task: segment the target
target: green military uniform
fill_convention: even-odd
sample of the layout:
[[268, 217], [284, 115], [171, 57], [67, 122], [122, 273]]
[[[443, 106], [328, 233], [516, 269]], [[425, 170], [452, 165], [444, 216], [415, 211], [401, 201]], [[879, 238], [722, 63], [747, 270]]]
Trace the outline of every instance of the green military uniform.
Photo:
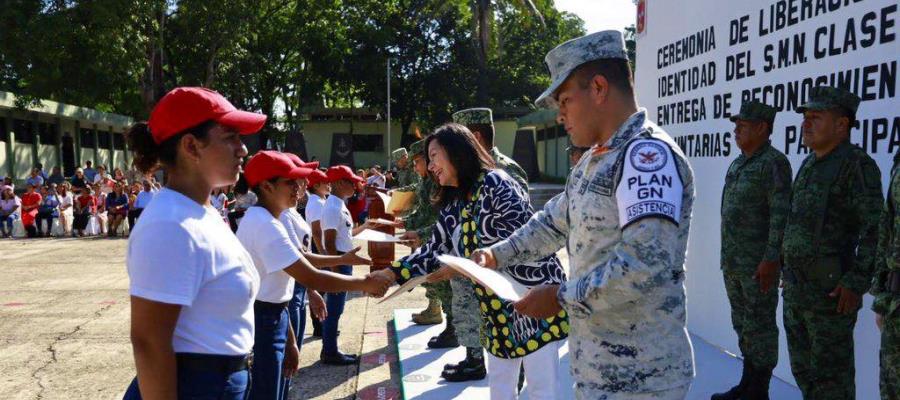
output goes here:
[[[793, 373], [805, 399], [852, 399], [855, 395], [853, 333], [858, 313], [842, 314], [837, 313], [838, 298], [828, 296], [838, 285], [861, 295], [868, 290], [872, 278], [877, 242], [877, 232], [882, 200], [880, 172], [873, 159], [847, 139], [828, 154], [819, 158], [813, 152], [804, 160], [793, 184], [791, 208], [783, 239], [784, 321]], [[860, 99], [849, 92], [829, 87], [816, 87], [810, 93], [810, 101], [798, 108], [798, 112], [842, 108], [855, 115]]]
[[[786, 156], [766, 142], [750, 155], [741, 154], [730, 166], [726, 174], [721, 207], [721, 264], [726, 290], [731, 307], [732, 326], [737, 334], [739, 347], [744, 358], [745, 370], [741, 382], [766, 388], [778, 360], [778, 328], [776, 322], [776, 311], [778, 300], [778, 287], [771, 288], [767, 293], [761, 293], [759, 282], [753, 277], [761, 261], [780, 262], [783, 232], [790, 206], [790, 195], [792, 171]], [[743, 105], [740, 114], [732, 117], [732, 121], [763, 121], [772, 126], [776, 115], [776, 109], [758, 102], [748, 102]]]
[[900, 305], [900, 246], [895, 235], [900, 227], [900, 215], [896, 212], [900, 205], [900, 152], [894, 158], [887, 198], [884, 206], [879, 229], [878, 257], [871, 294], [876, 297], [871, 310], [884, 317], [881, 335], [880, 374], [880, 388], [882, 400], [900, 399], [900, 314], [896, 313]]
[[[491, 149], [487, 149], [498, 169], [502, 169], [508, 174], [528, 193], [528, 175], [513, 159], [501, 153], [497, 147], [493, 146]], [[493, 127], [492, 110], [488, 108], [473, 108], [459, 111], [452, 115], [453, 122], [466, 126], [471, 130], [473, 125], [489, 125]]]
[[403, 147], [392, 151], [392, 160], [397, 166], [397, 187], [394, 191], [411, 192], [415, 192], [419, 183], [421, 182], [421, 178], [414, 171], [411, 160], [408, 159], [405, 167], [401, 167], [397, 164], [404, 156], [413, 157]]

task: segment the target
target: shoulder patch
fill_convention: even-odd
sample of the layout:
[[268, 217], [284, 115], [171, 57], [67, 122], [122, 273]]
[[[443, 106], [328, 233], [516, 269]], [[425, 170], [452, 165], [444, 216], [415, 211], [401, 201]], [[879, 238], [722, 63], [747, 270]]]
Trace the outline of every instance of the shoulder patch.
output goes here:
[[646, 139], [632, 142], [627, 149], [621, 176], [616, 192], [619, 215], [619, 225], [622, 230], [632, 223], [646, 217], [664, 218], [677, 225], [680, 223], [682, 200], [684, 187], [671, 148], [663, 142], [653, 139]]

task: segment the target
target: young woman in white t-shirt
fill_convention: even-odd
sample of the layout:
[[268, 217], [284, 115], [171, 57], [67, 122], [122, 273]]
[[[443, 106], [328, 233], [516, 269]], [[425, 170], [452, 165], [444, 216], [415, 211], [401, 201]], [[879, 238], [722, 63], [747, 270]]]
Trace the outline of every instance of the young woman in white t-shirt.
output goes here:
[[331, 191], [331, 185], [324, 171], [316, 169], [308, 178], [308, 188], [310, 193], [305, 212], [306, 221], [310, 224], [313, 234], [313, 239], [314, 251], [320, 254], [324, 254], [324, 236], [321, 224], [321, 220], [326, 200]]
[[204, 88], [176, 88], [161, 99], [152, 112], [148, 123], [137, 123], [128, 132], [129, 147], [134, 150], [134, 165], [146, 174], [161, 164], [168, 174], [167, 185], [144, 210], [130, 237], [126, 261], [130, 280], [131, 308], [131, 336], [137, 376], [126, 392], [124, 399], [213, 398], [235, 400], [244, 399], [250, 384], [250, 364], [254, 338], [253, 301], [261, 284], [252, 259], [209, 202], [211, 188], [232, 184], [237, 180], [243, 159], [248, 153], [239, 135], [257, 132], [266, 120], [265, 115], [239, 111], [218, 93]]
[[[245, 180], [258, 197], [257, 205], [247, 210], [238, 228], [237, 237], [250, 254], [260, 276], [261, 283], [254, 307], [256, 325], [251, 395], [251, 399], [282, 399], [288, 388], [287, 379], [299, 369], [299, 353], [286, 308], [294, 292], [294, 279], [307, 288], [328, 291], [361, 291], [377, 296], [382, 296], [392, 282], [379, 276], [353, 277], [317, 270], [291, 240], [285, 227], [279, 219], [282, 213], [296, 204], [300, 189], [299, 180], [308, 176], [313, 169], [298, 167], [285, 155], [276, 151], [260, 151], [250, 159], [245, 170]], [[329, 258], [330, 265], [357, 264], [370, 264], [369, 260], [350, 252], [340, 257]]]

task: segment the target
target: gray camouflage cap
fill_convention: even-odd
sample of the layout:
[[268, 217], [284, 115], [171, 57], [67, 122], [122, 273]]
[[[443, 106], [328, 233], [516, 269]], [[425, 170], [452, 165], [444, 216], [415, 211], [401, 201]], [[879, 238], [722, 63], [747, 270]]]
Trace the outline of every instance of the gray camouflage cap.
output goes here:
[[843, 108], [855, 116], [861, 100], [858, 96], [844, 89], [827, 86], [818, 86], [811, 89], [809, 93], [809, 100], [795, 110], [799, 113], [803, 113], [809, 110], [817, 111], [826, 110], [837, 108]]
[[776, 117], [777, 111], [775, 108], [758, 101], [750, 101], [744, 103], [741, 107], [739, 114], [731, 116], [730, 119], [733, 123], [739, 120], [750, 121], [762, 121], [767, 122], [771, 125], [774, 121]]
[[391, 153], [391, 160], [395, 162], [408, 155], [407, 149], [403, 148], [398, 148]]
[[426, 139], [422, 139], [413, 143], [409, 147], [409, 157], [413, 157], [421, 155], [424, 155], [425, 145]]
[[488, 125], [493, 125], [492, 112], [491, 108], [471, 108], [456, 112], [452, 116], [453, 123], [464, 125], [483, 124]]
[[552, 83], [540, 96], [535, 103], [538, 107], [556, 108], [555, 92], [566, 80], [575, 69], [585, 63], [600, 59], [628, 59], [623, 32], [616, 30], [605, 30], [567, 41], [552, 50], [545, 56], [545, 62], [550, 70]]

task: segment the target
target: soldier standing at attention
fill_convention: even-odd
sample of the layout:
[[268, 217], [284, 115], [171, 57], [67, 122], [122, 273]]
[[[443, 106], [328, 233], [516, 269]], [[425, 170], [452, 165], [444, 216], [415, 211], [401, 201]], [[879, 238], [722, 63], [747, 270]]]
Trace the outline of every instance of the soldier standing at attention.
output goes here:
[[811, 89], [808, 102], [796, 109], [803, 114], [802, 136], [804, 145], [813, 150], [800, 167], [792, 188], [791, 209], [784, 233], [783, 247], [784, 267], [784, 321], [792, 371], [805, 399], [853, 399], [855, 395], [853, 333], [862, 296], [871, 285], [877, 244], [877, 233], [882, 201], [882, 190], [879, 167], [862, 149], [850, 143], [850, 132], [854, 124], [860, 98], [846, 90], [821, 86]]
[[492, 116], [492, 110], [488, 108], [473, 108], [456, 112], [452, 116], [453, 122], [466, 126], [475, 136], [480, 145], [489, 153], [494, 161], [497, 168], [506, 171], [528, 194], [528, 177], [526, 172], [511, 158], [501, 153], [494, 143], [495, 129]]
[[633, 91], [633, 82], [622, 31], [602, 31], [566, 42], [551, 51], [546, 58], [553, 84], [537, 100], [538, 105], [558, 105], [558, 122], [564, 125], [574, 146], [592, 146], [568, 176], [565, 191], [550, 201], [543, 209], [507, 239], [474, 253], [472, 258], [481, 265], [492, 268], [538, 259], [567, 246], [571, 262], [569, 278], [561, 284], [536, 286], [514, 306], [518, 313], [543, 319], [565, 309], [570, 316], [569, 354], [577, 399], [685, 399], [694, 375], [693, 353], [686, 327], [684, 264], [694, 195], [693, 172], [683, 153], [668, 134], [647, 118], [647, 110], [638, 108]]
[[900, 152], [894, 157], [887, 199], [883, 210], [879, 231], [878, 254], [874, 282], [870, 292], [875, 298], [872, 309], [876, 314], [876, 322], [881, 331], [880, 368], [880, 391], [882, 400], [892, 400], [900, 398], [900, 324], [896, 311], [900, 306], [900, 262], [900, 246], [895, 239], [900, 223], [896, 210], [900, 204]]
[[730, 166], [726, 175], [721, 207], [721, 264], [726, 290], [731, 306], [732, 325], [738, 336], [738, 342], [743, 358], [743, 373], [739, 384], [726, 392], [713, 395], [711, 400], [767, 399], [770, 379], [778, 360], [778, 329], [776, 323], [776, 310], [778, 302], [778, 287], [783, 232], [790, 206], [791, 167], [785, 155], [771, 146], [770, 139], [777, 110], [756, 100], [743, 104], [740, 113], [730, 118], [735, 124], [735, 140], [742, 153]]

